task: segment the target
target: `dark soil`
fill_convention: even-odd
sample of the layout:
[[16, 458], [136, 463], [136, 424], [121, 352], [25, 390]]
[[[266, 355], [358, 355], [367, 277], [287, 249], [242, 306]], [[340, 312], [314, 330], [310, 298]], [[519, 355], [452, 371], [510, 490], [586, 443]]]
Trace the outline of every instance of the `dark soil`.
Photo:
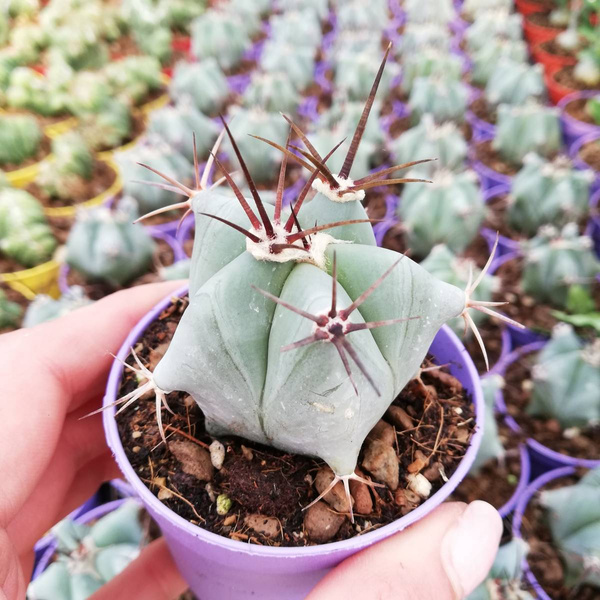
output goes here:
[[410, 129], [416, 124], [412, 120], [410, 113], [409, 115], [400, 118], [396, 118], [392, 123], [389, 130], [390, 137], [394, 139], [398, 137]]
[[550, 54], [557, 56], [576, 58], [575, 57], [580, 48], [575, 51], [568, 49], [563, 48], [557, 41], [555, 37], [553, 39], [540, 43], [540, 49]]
[[497, 120], [497, 112], [495, 108], [489, 105], [483, 94], [471, 103], [470, 108], [477, 118], [491, 124], [495, 125]]
[[385, 216], [387, 211], [386, 198], [386, 191], [383, 189], [379, 190], [376, 188], [369, 190], [365, 197], [363, 204], [370, 219], [383, 219]]
[[553, 25], [550, 21], [550, 11], [546, 12], [539, 12], [533, 13], [527, 16], [526, 19], [535, 25], [556, 31], [557, 34], [566, 29], [563, 27], [557, 27]]
[[589, 86], [575, 78], [574, 73], [574, 69], [575, 65], [568, 65], [553, 74], [552, 76], [555, 81], [561, 85], [577, 91], [594, 90], [600, 90], [600, 86]]
[[508, 412], [519, 424], [525, 437], [530, 437], [547, 447], [566, 456], [585, 459], [600, 459], [600, 424], [581, 429], [580, 434], [572, 438], [566, 438], [558, 421], [529, 415], [526, 411], [531, 395], [530, 385], [531, 379], [531, 369], [535, 363], [536, 353], [524, 354], [518, 361], [511, 364], [505, 374], [505, 380], [504, 397]]
[[117, 175], [114, 169], [105, 162], [96, 159], [91, 179], [87, 180], [80, 177], [76, 183], [72, 185], [70, 191], [70, 197], [66, 199], [51, 196], [40, 186], [35, 182], [28, 184], [26, 190], [38, 199], [43, 206], [51, 208], [73, 206], [92, 199], [104, 192], [114, 183]]
[[[598, 600], [600, 593], [598, 589], [588, 585], [581, 586], [573, 589], [566, 589], [563, 584], [564, 578], [564, 570], [561, 554], [553, 544], [552, 535], [548, 525], [548, 513], [539, 503], [539, 492], [530, 501], [523, 517], [521, 532], [530, 547], [527, 559], [529, 567], [544, 590], [553, 600]], [[554, 480], [546, 485], [544, 489], [555, 489], [575, 484], [583, 474], [583, 469], [577, 476], [564, 477]]]
[[497, 414], [496, 419], [498, 424], [500, 437], [506, 452], [503, 465], [494, 459], [487, 462], [481, 469], [479, 475], [469, 474], [460, 484], [449, 500], [469, 503], [476, 500], [482, 500], [491, 504], [498, 509], [511, 499], [518, 485], [521, 472], [520, 450], [519, 446], [521, 439], [505, 425], [501, 416]]
[[521, 166], [510, 163], [503, 159], [497, 151], [492, 146], [492, 140], [487, 140], [475, 145], [475, 150], [476, 158], [490, 168], [503, 175], [513, 176], [520, 170]]
[[[160, 239], [156, 239], [157, 249], [154, 255], [156, 263], [148, 273], [139, 277], [124, 287], [134, 287], [140, 285], [161, 281], [156, 264], [167, 266], [173, 264], [174, 258], [173, 250], [167, 243]], [[82, 274], [71, 268], [70, 268], [67, 275], [67, 282], [69, 286], [78, 285], [84, 288], [87, 296], [93, 300], [98, 300], [120, 289], [105, 282], [88, 282]]]
[[41, 161], [49, 155], [51, 151], [51, 143], [48, 137], [44, 135], [41, 139], [36, 152], [33, 156], [25, 160], [18, 164], [8, 163], [0, 164], [1, 169], [6, 172], [9, 172], [21, 169]]
[[140, 50], [132, 37], [128, 35], [123, 35], [111, 43], [109, 47], [112, 60], [118, 60], [125, 57], [140, 54]]
[[162, 96], [166, 93], [166, 88], [161, 86], [161, 87], [154, 89], [150, 90], [149, 93], [138, 101], [137, 106], [139, 107], [151, 102]]
[[18, 329], [22, 326], [22, 319], [26, 309], [29, 304], [29, 300], [6, 284], [0, 282], [0, 289], [5, 295], [8, 301], [16, 303], [21, 307], [22, 311], [21, 317], [14, 327], [10, 327], [0, 328], [0, 335]]
[[566, 104], [565, 109], [568, 114], [575, 119], [593, 125], [598, 125], [586, 109], [587, 103], [589, 99], [585, 98], [581, 98], [572, 101]]
[[[315, 458], [287, 453], [234, 437], [224, 437], [220, 439], [226, 450], [223, 469], [213, 472], [209, 486], [182, 471], [181, 464], [161, 441], [156, 421], [154, 398], [141, 401], [135, 408], [126, 410], [118, 419], [119, 431], [129, 460], [138, 475], [167, 506], [191, 522], [211, 531], [235, 540], [274, 546], [304, 546], [313, 544], [304, 525], [306, 507], [317, 495], [312, 483], [316, 473], [324, 463]], [[393, 403], [404, 408], [410, 428], [391, 430], [398, 459], [400, 480], [404, 482], [406, 474], [421, 471], [432, 483], [434, 493], [444, 484], [440, 469], [449, 478], [463, 457], [473, 431], [473, 413], [465, 392], [455, 379], [438, 370], [423, 373], [424, 387], [413, 380]], [[367, 514], [356, 514], [354, 527], [345, 513], [333, 513], [340, 529], [327, 541], [338, 541], [382, 526], [409, 512], [423, 501], [402, 484], [395, 492], [386, 487], [365, 488], [372, 511]], [[175, 416], [163, 411], [163, 420], [169, 442], [187, 441], [205, 448], [213, 439], [204, 431], [204, 417], [196, 403], [184, 393], [173, 393], [167, 398]], [[167, 308], [148, 329], [136, 347], [137, 355], [152, 369], [160, 358], [150, 351], [170, 340], [188, 301], [180, 298]], [[276, 517], [279, 535], [267, 537], [245, 525], [245, 518], [256, 513], [265, 518]], [[234, 503], [225, 517], [215, 513], [215, 497], [224, 492]], [[137, 380], [126, 370], [119, 394], [124, 395], [137, 387]], [[321, 509], [331, 515], [328, 505], [322, 502]], [[435, 462], [428, 462], [432, 455], [436, 455]]]
[[224, 70], [225, 75], [228, 76], [247, 74], [253, 72], [257, 66], [257, 62], [254, 60], [250, 60], [243, 58], [238, 64], [230, 69]]
[[579, 157], [591, 167], [596, 173], [600, 173], [600, 141], [594, 140], [583, 145], [579, 152]]

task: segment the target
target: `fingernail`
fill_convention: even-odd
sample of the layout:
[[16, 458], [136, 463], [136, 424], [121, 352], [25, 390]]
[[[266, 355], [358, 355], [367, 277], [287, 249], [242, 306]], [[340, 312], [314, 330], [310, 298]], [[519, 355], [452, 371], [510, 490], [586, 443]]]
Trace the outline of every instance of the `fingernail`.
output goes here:
[[488, 503], [481, 501], [476, 501], [469, 504], [457, 521], [447, 532], [442, 540], [441, 549], [442, 564], [454, 591], [456, 599], [461, 599], [472, 592], [486, 577], [495, 557], [502, 533], [502, 521], [497, 511]]

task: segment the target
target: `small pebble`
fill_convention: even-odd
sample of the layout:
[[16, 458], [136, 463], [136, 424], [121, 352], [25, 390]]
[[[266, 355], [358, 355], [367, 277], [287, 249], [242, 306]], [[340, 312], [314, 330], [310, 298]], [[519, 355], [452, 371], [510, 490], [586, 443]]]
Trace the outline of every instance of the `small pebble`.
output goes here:
[[399, 465], [397, 457], [393, 447], [379, 440], [366, 440], [362, 467], [370, 472], [376, 480], [385, 483], [392, 491], [398, 488], [399, 481]]
[[329, 508], [326, 503], [319, 501], [305, 511], [304, 520], [304, 527], [309, 538], [313, 541], [319, 543], [323, 543], [331, 540], [336, 535], [344, 521], [345, 517], [336, 513]]
[[[333, 509], [339, 512], [347, 513], [350, 512], [350, 508], [343, 484], [340, 480], [323, 498]], [[320, 495], [330, 484], [334, 478], [334, 472], [328, 467], [322, 467], [317, 473], [315, 479], [315, 486]]]
[[141, 437], [142, 435], [143, 434], [139, 431], [134, 431], [131, 436], [133, 439], [137, 439]]
[[252, 450], [243, 445], [241, 445], [242, 455], [243, 453], [244, 458], [249, 461], [252, 461], [254, 456]]
[[277, 537], [281, 531], [281, 527], [278, 519], [274, 517], [270, 517], [258, 514], [252, 514], [247, 516], [244, 520], [245, 525], [249, 527], [259, 534], [271, 539]]
[[406, 477], [409, 489], [422, 498], [425, 499], [429, 497], [431, 493], [432, 487], [431, 483], [421, 474], [419, 473], [414, 475], [410, 474]]
[[349, 485], [351, 494], [354, 501], [354, 512], [360, 514], [370, 514], [373, 510], [373, 502], [369, 488], [365, 483], [354, 480], [350, 480]]
[[396, 441], [396, 437], [395, 432], [393, 426], [383, 420], [379, 420], [370, 432], [367, 437], [372, 440], [378, 440], [393, 447]]
[[217, 440], [213, 440], [209, 447], [210, 457], [212, 465], [219, 471], [222, 467], [224, 462], [225, 456], [225, 449], [222, 443]]
[[135, 453], [139, 453], [141, 449], [139, 446], [135, 446], [132, 448], [132, 452]]
[[237, 516], [235, 515], [231, 515], [224, 519], [223, 524], [224, 526], [228, 526], [232, 525], [236, 522], [237, 518]]
[[443, 469], [443, 465], [438, 462], [431, 464], [426, 470], [422, 471], [425, 478], [431, 482], [437, 481], [441, 476], [441, 470]]
[[386, 417], [399, 431], [411, 429], [414, 427], [414, 421], [403, 408], [397, 406], [391, 405], [386, 413]]
[[214, 471], [209, 452], [191, 441], [175, 441], [169, 443], [169, 448], [178, 461], [181, 463], [181, 467], [184, 472], [195, 477], [201, 481], [211, 481]]

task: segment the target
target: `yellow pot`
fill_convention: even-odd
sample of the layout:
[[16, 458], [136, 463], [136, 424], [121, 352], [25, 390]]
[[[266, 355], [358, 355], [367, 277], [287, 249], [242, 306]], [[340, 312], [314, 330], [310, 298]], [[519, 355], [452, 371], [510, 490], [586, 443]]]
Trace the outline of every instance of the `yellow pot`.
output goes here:
[[44, 132], [49, 138], [53, 139], [73, 129], [77, 126], [78, 121], [76, 117], [72, 116], [63, 119], [54, 123], [48, 125], [44, 127]]
[[35, 267], [18, 271], [12, 273], [0, 274], [0, 281], [4, 282], [12, 288], [30, 300], [34, 298], [36, 294], [45, 293], [57, 299], [60, 295], [58, 280], [60, 266], [59, 262], [55, 260], [51, 260]]
[[[143, 114], [147, 115], [153, 111], [161, 108], [165, 106], [170, 102], [170, 98], [167, 90], [162, 95], [158, 97], [153, 100], [141, 105], [139, 108]], [[171, 79], [168, 75], [165, 74], [165, 73], [161, 73], [161, 80], [167, 89]]]
[[122, 181], [119, 170], [113, 161], [105, 158], [104, 160], [112, 169], [116, 175], [115, 179], [111, 186], [97, 196], [91, 199], [73, 206], [57, 207], [44, 207], [45, 216], [51, 217], [74, 218], [77, 211], [82, 208], [91, 208], [102, 204], [110, 198], [116, 196], [122, 189]]
[[10, 185], [20, 188], [24, 187], [35, 179], [39, 171], [41, 163], [48, 157], [38, 162], [22, 168], [11, 171], [5, 171], [4, 173]]

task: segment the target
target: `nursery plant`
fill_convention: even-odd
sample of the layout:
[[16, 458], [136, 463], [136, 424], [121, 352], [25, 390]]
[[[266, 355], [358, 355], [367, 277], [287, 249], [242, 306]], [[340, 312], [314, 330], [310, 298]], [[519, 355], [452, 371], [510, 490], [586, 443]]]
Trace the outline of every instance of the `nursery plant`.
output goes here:
[[363, 4], [357, 0], [350, 0], [350, 2], [340, 3], [337, 8], [337, 18], [340, 29], [357, 31], [366, 30], [377, 32], [381, 31], [382, 27], [388, 20], [388, 7], [385, 1], [381, 0], [376, 0], [369, 5], [369, 10], [365, 10]]
[[243, 95], [243, 105], [247, 107], [259, 108], [267, 112], [275, 113], [280, 112], [288, 113], [294, 115], [301, 101], [299, 92], [285, 72], [273, 73], [255, 72], [252, 77], [249, 85], [246, 89]]
[[491, 39], [515, 40], [514, 41], [522, 40], [522, 16], [518, 13], [511, 13], [505, 9], [500, 8], [495, 10], [485, 11], [479, 15], [465, 33], [465, 42], [470, 53], [481, 49], [487, 45]]
[[418, 77], [414, 80], [408, 104], [416, 120], [426, 113], [431, 114], [435, 121], [441, 123], [447, 121], [463, 122], [469, 95], [467, 86], [462, 82], [443, 75], [435, 77]]
[[42, 132], [35, 118], [29, 115], [0, 115], [0, 167], [10, 164], [16, 166], [36, 155], [42, 139]]
[[485, 98], [492, 105], [496, 106], [500, 104], [520, 105], [532, 98], [541, 98], [545, 92], [545, 87], [543, 79], [543, 65], [530, 65], [526, 63], [504, 58], [499, 60], [487, 82], [485, 90]]
[[[188, 195], [189, 201], [179, 204], [195, 212], [196, 232], [190, 274], [189, 303], [164, 356], [151, 373], [133, 352], [139, 387], [116, 401], [122, 411], [147, 393], [155, 394], [158, 428], [165, 441], [161, 412], [170, 391], [183, 390], [192, 396], [204, 413], [207, 431], [213, 435], [230, 433], [291, 452], [318, 456], [330, 466], [335, 476], [315, 502], [342, 480], [348, 500], [350, 480], [367, 481], [355, 473], [358, 454], [367, 434], [418, 369], [442, 323], [462, 314], [469, 325], [474, 327], [469, 311], [474, 309], [493, 314], [494, 303], [477, 301], [473, 296], [489, 266], [463, 290], [438, 280], [409, 258], [376, 246], [371, 225], [361, 204], [367, 188], [402, 183], [407, 179], [384, 179], [392, 173], [413, 165], [399, 165], [355, 180], [348, 178], [385, 65], [387, 50], [340, 172], [335, 176], [326, 165], [329, 156], [322, 157], [297, 125], [287, 118], [287, 122], [306, 148], [264, 140], [283, 153], [274, 206], [263, 203], [237, 142], [223, 119], [230, 143], [248, 183], [252, 200], [247, 200], [216, 156], [215, 161], [236, 194], [233, 199], [203, 189], [198, 179], [193, 190], [166, 176], [168, 183]], [[289, 212], [283, 210], [282, 197], [288, 159], [297, 161], [312, 174]], [[311, 187], [318, 193], [310, 202], [304, 202]], [[294, 399], [282, 404], [282, 397]]]
[[463, 64], [459, 57], [434, 47], [425, 47], [420, 52], [410, 53], [402, 59], [402, 80], [401, 85], [404, 92], [408, 94], [411, 92], [415, 79], [421, 77], [438, 77], [443, 76], [456, 81], [460, 80], [463, 72]]
[[23, 310], [19, 304], [8, 299], [4, 290], [0, 289], [0, 330], [8, 328], [17, 327], [22, 315]]
[[476, 85], [485, 86], [494, 72], [499, 61], [503, 59], [508, 59], [515, 63], [526, 63], [528, 56], [528, 52], [527, 47], [524, 41], [499, 38], [492, 38], [485, 44], [470, 54], [473, 65], [471, 72], [471, 79]]
[[32, 327], [41, 323], [56, 319], [92, 302], [86, 295], [84, 289], [79, 286], [71, 286], [67, 291], [63, 293], [59, 299], [55, 299], [45, 294], [37, 294], [26, 309], [23, 320], [23, 328]]
[[267, 40], [262, 51], [260, 61], [260, 69], [265, 73], [270, 73], [285, 74], [296, 90], [301, 91], [308, 87], [312, 83], [313, 79], [315, 64], [314, 55], [314, 51], [311, 47], [298, 46], [287, 44], [271, 40]]
[[279, 44], [286, 43], [299, 47], [308, 47], [315, 51], [321, 42], [322, 37], [322, 33], [320, 21], [315, 11], [298, 9], [294, 11], [286, 11], [281, 14], [272, 16], [270, 21], [271, 32], [270, 39]]

